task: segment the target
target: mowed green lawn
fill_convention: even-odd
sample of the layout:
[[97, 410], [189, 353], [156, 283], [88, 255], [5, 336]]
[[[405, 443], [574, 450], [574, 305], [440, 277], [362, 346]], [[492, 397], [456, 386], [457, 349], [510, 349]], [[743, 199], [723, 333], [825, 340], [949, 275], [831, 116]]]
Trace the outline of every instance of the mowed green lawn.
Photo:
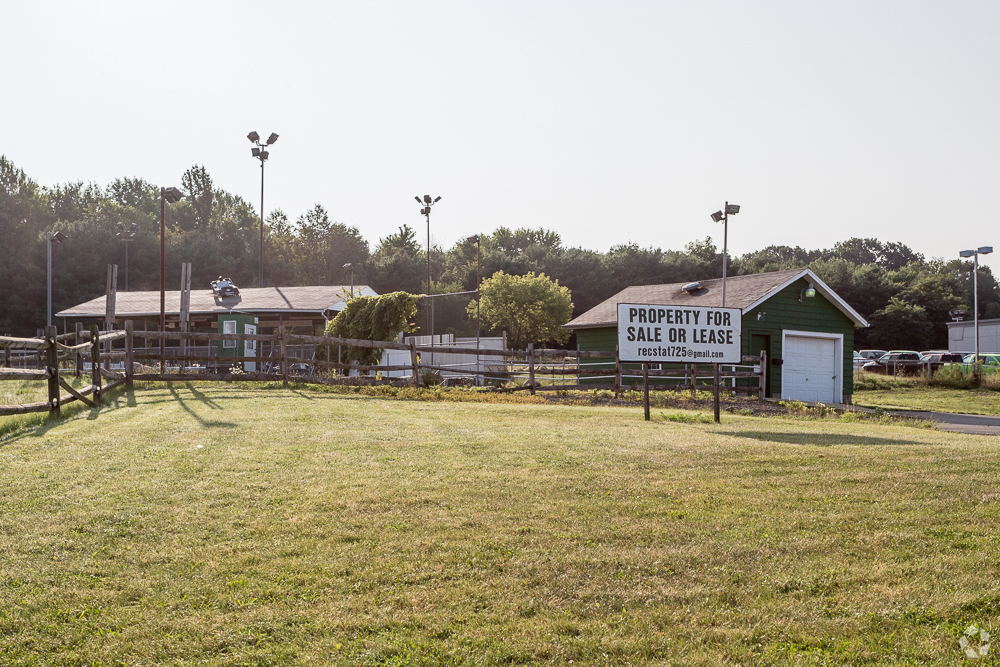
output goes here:
[[718, 665], [961, 664], [958, 634], [970, 622], [1000, 624], [1000, 440], [900, 426], [725, 416], [723, 425], [642, 420], [641, 409], [405, 401], [351, 397], [310, 390], [178, 385], [118, 394], [110, 406], [0, 438], [0, 665], [476, 665], [525, 663]]
[[855, 404], [890, 409], [899, 408], [911, 410], [926, 410], [961, 413], [966, 414], [1000, 415], [1000, 392], [987, 389], [954, 389], [913, 383], [910, 387], [901, 384], [892, 388], [858, 391], [853, 396]]

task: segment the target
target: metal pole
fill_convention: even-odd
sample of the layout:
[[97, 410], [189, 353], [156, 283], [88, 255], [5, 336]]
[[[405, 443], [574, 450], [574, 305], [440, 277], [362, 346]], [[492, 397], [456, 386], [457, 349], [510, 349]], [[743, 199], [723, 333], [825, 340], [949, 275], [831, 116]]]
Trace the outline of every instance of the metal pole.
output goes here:
[[125, 291], [128, 292], [129, 290], [129, 278], [128, 280], [129, 272], [129, 241], [130, 240], [126, 239], [125, 244]]
[[[161, 332], [165, 332], [165, 207], [164, 188], [161, 187], [160, 192], [160, 312], [159, 323]], [[161, 373], [165, 373], [165, 341], [161, 338], [159, 342]]]
[[52, 326], [52, 248], [51, 244], [52, 234], [51, 232], [46, 232], [47, 246], [47, 326]]
[[481, 385], [480, 362], [480, 343], [481, 323], [480, 314], [481, 296], [480, 292], [481, 280], [481, 235], [477, 235], [477, 284], [476, 288], [477, 298], [477, 354], [477, 373], [476, 380], [477, 386]]
[[726, 201], [724, 211], [724, 248], [722, 281], [722, 307], [726, 307], [726, 288], [727, 266], [727, 247], [728, 225], [728, 201]]
[[[432, 295], [431, 270], [430, 241], [430, 220], [429, 216], [430, 210], [430, 203], [426, 207], [427, 214], [425, 214], [427, 222], [427, 260], [428, 282], [428, 295]], [[429, 296], [430, 304], [430, 343], [433, 348], [434, 345], [434, 300], [433, 296]], [[434, 356], [432, 351], [430, 365], [434, 365]]]
[[264, 223], [264, 159], [261, 157], [261, 195], [260, 218], [260, 242], [259, 265], [258, 287], [264, 287], [264, 235], [263, 231]]
[[975, 377], [978, 385], [980, 374], [979, 365], [980, 345], [979, 334], [978, 311], [978, 251], [974, 255], [974, 298], [975, 340]]

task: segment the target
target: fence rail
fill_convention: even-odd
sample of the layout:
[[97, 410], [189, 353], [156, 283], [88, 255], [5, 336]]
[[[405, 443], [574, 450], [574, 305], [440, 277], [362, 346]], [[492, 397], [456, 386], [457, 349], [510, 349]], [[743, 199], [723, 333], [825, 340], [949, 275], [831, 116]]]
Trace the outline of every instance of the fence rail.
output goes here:
[[[280, 327], [277, 334], [224, 334], [212, 332], [182, 332], [134, 331], [132, 321], [125, 321], [125, 330], [101, 331], [96, 327], [57, 337], [55, 327], [46, 328], [44, 338], [0, 337], [4, 366], [0, 370], [0, 380], [47, 380], [49, 387], [48, 402], [0, 407], [0, 415], [47, 410], [58, 413], [61, 405], [77, 399], [91, 406], [100, 404], [101, 394], [120, 384], [141, 380], [289, 381], [291, 364], [307, 363], [309, 367], [361, 373], [409, 372], [409, 375], [388, 379], [375, 376], [311, 375], [307, 381], [327, 384], [396, 382], [419, 386], [426, 372], [448, 373], [483, 379], [526, 380], [520, 387], [495, 387], [494, 391], [548, 391], [560, 389], [622, 389], [640, 379], [647, 394], [650, 378], [661, 381], [660, 387], [684, 391], [710, 388], [720, 381], [731, 381], [724, 391], [764, 395], [766, 356], [744, 356], [739, 364], [726, 364], [724, 373], [712, 364], [687, 364], [682, 368], [650, 368], [650, 364], [623, 363], [617, 352], [528, 348], [523, 350], [434, 345], [293, 334]], [[321, 346], [407, 351], [410, 362], [387, 365], [367, 365], [320, 360], [315, 352]], [[271, 343], [271, 356], [246, 355], [218, 356], [212, 343], [220, 341]], [[60, 377], [60, 365], [72, 361], [78, 378], [87, 364], [92, 384], [82, 389], [74, 389]], [[420, 356], [438, 354], [476, 355], [476, 364], [434, 365]], [[40, 369], [11, 368], [11, 350], [35, 355]], [[313, 359], [303, 359], [289, 353], [292, 345], [314, 346]], [[233, 372], [233, 365], [250, 362], [262, 364], [257, 370]], [[167, 342], [177, 342], [178, 353], [167, 354]], [[122, 372], [111, 368], [111, 361], [124, 361]], [[136, 338], [146, 340], [146, 346], [136, 348]], [[75, 336], [76, 343], [58, 342]], [[150, 341], [159, 341], [158, 348], [148, 347]], [[484, 356], [498, 361], [479, 362]], [[60, 387], [69, 393], [60, 396]], [[207, 367], [191, 366], [203, 362]], [[756, 365], [748, 371], [746, 364]]]

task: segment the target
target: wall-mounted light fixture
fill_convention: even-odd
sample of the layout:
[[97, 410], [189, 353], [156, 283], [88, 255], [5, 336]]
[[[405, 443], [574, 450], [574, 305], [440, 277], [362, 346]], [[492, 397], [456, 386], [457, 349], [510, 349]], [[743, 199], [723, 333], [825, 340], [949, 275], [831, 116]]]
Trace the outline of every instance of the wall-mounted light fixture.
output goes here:
[[813, 283], [809, 282], [807, 287], [802, 289], [799, 296], [799, 303], [803, 302], [803, 296], [807, 298], [815, 298], [816, 292]]

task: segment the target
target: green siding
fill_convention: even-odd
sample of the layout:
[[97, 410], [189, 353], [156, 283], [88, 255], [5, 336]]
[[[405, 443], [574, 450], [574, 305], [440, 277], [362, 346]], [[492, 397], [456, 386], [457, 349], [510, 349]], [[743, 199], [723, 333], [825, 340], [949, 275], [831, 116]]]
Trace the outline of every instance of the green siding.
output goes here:
[[[742, 345], [744, 355], [757, 355], [761, 350], [751, 350], [751, 338], [754, 334], [770, 336], [770, 348], [768, 352], [768, 385], [771, 397], [781, 396], [781, 366], [772, 364], [772, 359], [782, 359], [782, 330], [843, 334], [843, 393], [846, 400], [853, 392], [853, 367], [854, 323], [831, 302], [818, 293], [815, 297], [799, 299], [800, 292], [809, 285], [807, 279], [800, 279], [756, 308], [744, 313], [742, 321]], [[582, 351], [615, 351], [617, 344], [617, 329], [612, 327], [577, 330], [578, 349]], [[581, 380], [581, 384], [607, 382], [606, 378]], [[614, 362], [595, 367], [614, 368]]]
[[[781, 359], [782, 331], [787, 330], [843, 334], [843, 392], [845, 399], [853, 393], [853, 365], [854, 323], [831, 302], [818, 293], [814, 298], [803, 297], [799, 303], [799, 295], [808, 284], [808, 280], [800, 279], [756, 308], [744, 313], [742, 338], [745, 354], [752, 355], [759, 354], [759, 350], [749, 350], [750, 338], [752, 334], [770, 335], [771, 348], [768, 352], [768, 383], [771, 396], [778, 398], [781, 394], [781, 367], [772, 364], [771, 359]], [[763, 313], [763, 320], [757, 317]]]

